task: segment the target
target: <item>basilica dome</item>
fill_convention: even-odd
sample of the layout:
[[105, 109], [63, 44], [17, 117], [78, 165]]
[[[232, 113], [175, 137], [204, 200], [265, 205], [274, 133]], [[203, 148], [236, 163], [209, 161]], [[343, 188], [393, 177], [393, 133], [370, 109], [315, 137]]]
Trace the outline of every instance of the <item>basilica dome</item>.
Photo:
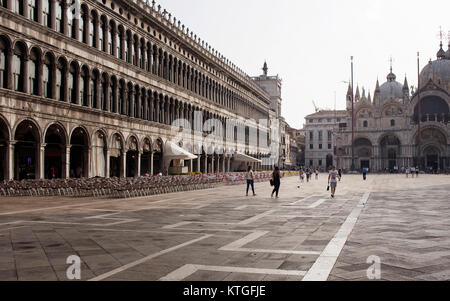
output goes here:
[[448, 54], [450, 53], [450, 44], [448, 52], [443, 52], [442, 45], [437, 55], [437, 60], [429, 62], [422, 70], [420, 74], [421, 86], [427, 84], [431, 80], [440, 87], [444, 89], [450, 90], [450, 58]]
[[386, 82], [380, 86], [380, 94], [379, 94], [382, 100], [389, 99], [394, 98], [392, 99], [402, 98], [403, 96], [403, 85], [400, 83], [396, 81], [396, 75], [392, 73], [392, 69], [391, 71], [387, 77], [387, 82]]

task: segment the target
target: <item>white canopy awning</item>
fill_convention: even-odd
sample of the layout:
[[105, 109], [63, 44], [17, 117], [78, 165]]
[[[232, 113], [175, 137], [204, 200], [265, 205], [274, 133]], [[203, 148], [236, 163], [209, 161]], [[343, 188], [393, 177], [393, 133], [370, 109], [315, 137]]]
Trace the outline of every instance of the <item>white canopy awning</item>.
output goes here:
[[170, 141], [167, 141], [164, 148], [164, 156], [166, 160], [172, 160], [176, 159], [183, 160], [190, 160], [197, 159], [198, 157], [185, 150], [174, 143]]
[[258, 163], [262, 163], [262, 161], [253, 157], [247, 155], [239, 152], [236, 152], [233, 156], [234, 160], [237, 161], [243, 162], [247, 162], [254, 163], [252, 162]]

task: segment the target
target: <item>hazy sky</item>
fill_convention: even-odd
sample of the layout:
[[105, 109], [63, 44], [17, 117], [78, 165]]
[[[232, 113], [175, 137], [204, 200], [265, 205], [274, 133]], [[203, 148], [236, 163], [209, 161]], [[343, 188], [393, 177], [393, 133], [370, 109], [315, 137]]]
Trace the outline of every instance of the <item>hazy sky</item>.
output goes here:
[[393, 56], [393, 70], [402, 84], [406, 73], [410, 85], [417, 86], [416, 52], [420, 51], [422, 68], [431, 57], [434, 61], [439, 47], [439, 29], [441, 25], [444, 33], [444, 50], [447, 50], [448, 36], [450, 29], [450, 1], [446, 0], [409, 1], [403, 0], [320, 0], [310, 1], [288, 0], [162, 0], [158, 2], [198, 36], [207, 42], [251, 76], [260, 75], [264, 60], [268, 61], [269, 75], [278, 75], [283, 79], [282, 98], [282, 114], [292, 127], [299, 128], [303, 126], [305, 116], [314, 112], [313, 100], [322, 108], [334, 109], [335, 95], [338, 110], [345, 108], [345, 96], [348, 85], [340, 82], [350, 80], [350, 56], [354, 55], [354, 77], [355, 85], [363, 86], [373, 94], [378, 76], [381, 84], [386, 81], [386, 77], [389, 72], [389, 58]]

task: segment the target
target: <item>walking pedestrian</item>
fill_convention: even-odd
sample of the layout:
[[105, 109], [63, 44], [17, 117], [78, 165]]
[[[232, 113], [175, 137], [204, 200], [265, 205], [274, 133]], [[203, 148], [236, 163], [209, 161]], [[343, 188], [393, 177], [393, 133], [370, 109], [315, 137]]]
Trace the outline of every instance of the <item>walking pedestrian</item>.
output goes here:
[[342, 170], [340, 167], [338, 170], [339, 177], [339, 181], [341, 181], [342, 175]]
[[253, 192], [253, 196], [256, 196], [254, 186], [254, 174], [253, 170], [251, 166], [248, 166], [247, 177], [247, 185], [246, 196], [248, 196], [248, 192], [251, 185], [251, 187]]
[[307, 182], [309, 182], [311, 174], [311, 169], [309, 166], [306, 170], [306, 174]]
[[275, 167], [273, 172], [272, 175], [272, 179], [274, 187], [273, 191], [272, 192], [271, 197], [272, 199], [275, 192], [276, 194], [276, 198], [278, 198], [279, 190], [281, 182], [280, 177], [281, 179], [280, 171], [278, 167]]
[[319, 172], [317, 167], [315, 170], [315, 179], [318, 180]]
[[416, 166], [415, 170], [416, 174], [416, 178], [418, 178], [419, 174], [419, 170], [420, 171], [418, 166]]
[[335, 178], [340, 178], [338, 173], [336, 170], [335, 166], [333, 166], [329, 173], [328, 182], [328, 184], [331, 188], [331, 197], [334, 198], [337, 185], [337, 179]]
[[365, 166], [362, 170], [363, 174], [363, 180], [365, 181], [367, 177], [367, 169]]
[[408, 178], [409, 177], [410, 169], [408, 166], [405, 170], [406, 178]]

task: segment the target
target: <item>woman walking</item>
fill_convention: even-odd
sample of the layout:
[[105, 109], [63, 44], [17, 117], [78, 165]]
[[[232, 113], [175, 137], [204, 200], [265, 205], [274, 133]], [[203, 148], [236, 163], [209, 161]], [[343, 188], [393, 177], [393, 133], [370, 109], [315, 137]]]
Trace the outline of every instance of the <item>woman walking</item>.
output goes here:
[[275, 192], [276, 194], [276, 198], [278, 198], [278, 196], [280, 185], [280, 179], [281, 177], [280, 172], [278, 167], [275, 167], [275, 168], [272, 174], [272, 179], [274, 187], [273, 191], [272, 192], [271, 197], [272, 199]]
[[256, 196], [254, 186], [254, 173], [251, 166], [248, 166], [247, 177], [247, 185], [246, 196], [248, 196], [249, 187], [251, 186], [253, 192], [253, 196]]

